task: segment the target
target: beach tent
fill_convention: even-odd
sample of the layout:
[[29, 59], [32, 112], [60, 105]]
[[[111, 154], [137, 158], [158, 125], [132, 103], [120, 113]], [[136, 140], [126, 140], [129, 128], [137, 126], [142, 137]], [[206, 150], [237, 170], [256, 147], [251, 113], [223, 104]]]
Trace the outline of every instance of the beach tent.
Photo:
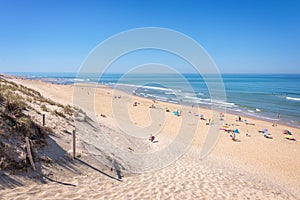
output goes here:
[[177, 116], [179, 116], [179, 112], [177, 111], [173, 111], [173, 114]]
[[232, 132], [235, 134], [239, 134], [239, 130], [237, 129], [236, 129]]

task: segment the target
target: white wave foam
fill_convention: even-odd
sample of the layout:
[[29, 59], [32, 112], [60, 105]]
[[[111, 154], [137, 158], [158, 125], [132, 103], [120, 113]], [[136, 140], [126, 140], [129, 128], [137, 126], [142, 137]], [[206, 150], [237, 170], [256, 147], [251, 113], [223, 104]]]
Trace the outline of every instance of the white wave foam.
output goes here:
[[212, 103], [210, 102], [199, 101], [196, 103], [207, 105], [212, 105]]
[[168, 100], [168, 102], [178, 104], [178, 101]]
[[286, 99], [289, 100], [300, 101], [300, 98], [290, 97], [287, 96]]
[[80, 82], [89, 81], [89, 79], [84, 80], [86, 79], [80, 79], [76, 78], [72, 80], [75, 82]]
[[234, 103], [228, 102], [217, 100], [211, 100], [211, 102], [217, 105], [219, 105], [227, 107], [237, 107]]
[[166, 92], [163, 94], [170, 95], [174, 95], [174, 93], [172, 92]]
[[259, 115], [250, 113], [247, 113], [247, 115], [252, 116], [256, 118], [259, 118], [267, 120], [275, 121], [279, 121], [279, 119], [277, 118], [273, 118]]
[[199, 98], [194, 96], [184, 96], [184, 98], [189, 99], [199, 100]]
[[119, 86], [132, 87], [137, 88], [150, 89], [154, 90], [169, 91], [173, 91], [173, 90], [169, 88], [165, 88], [161, 87], [151, 86], [140, 85], [126, 84], [118, 83], [114, 85]]
[[167, 98], [159, 97], [157, 97], [156, 100], [161, 101], [167, 102], [169, 100]]
[[263, 116], [259, 114], [257, 114], [254, 112], [249, 112], [249, 111], [247, 112], [243, 110], [239, 109], [233, 109], [229, 108], [229, 110], [232, 110], [230, 111], [241, 113], [246, 115], [249, 116], [256, 118], [261, 119], [272, 121], [279, 121], [279, 119], [278, 118], [274, 118]]
[[160, 87], [150, 86], [146, 86], [143, 85], [139, 86], [136, 87], [140, 88], [145, 88], [155, 90], [169, 91], [173, 91], [171, 90], [173, 89]]

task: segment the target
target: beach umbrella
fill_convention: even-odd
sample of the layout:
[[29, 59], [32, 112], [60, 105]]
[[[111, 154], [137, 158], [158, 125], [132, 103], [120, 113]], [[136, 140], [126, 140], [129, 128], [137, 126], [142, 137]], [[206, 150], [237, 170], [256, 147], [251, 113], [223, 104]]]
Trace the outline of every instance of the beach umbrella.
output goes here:
[[233, 132], [235, 133], [233, 134], [239, 134], [239, 130], [237, 129], [236, 128]]

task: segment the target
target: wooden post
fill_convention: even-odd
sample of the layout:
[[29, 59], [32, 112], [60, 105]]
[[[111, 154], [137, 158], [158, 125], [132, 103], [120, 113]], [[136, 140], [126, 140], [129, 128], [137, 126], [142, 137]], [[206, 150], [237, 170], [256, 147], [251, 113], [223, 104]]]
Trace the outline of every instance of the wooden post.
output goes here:
[[45, 114], [43, 114], [43, 126], [45, 126]]
[[76, 155], [76, 132], [77, 131], [73, 130], [73, 159], [75, 159]]
[[36, 170], [33, 160], [31, 152], [30, 144], [29, 139], [27, 136], [25, 139], [27, 150], [28, 157], [33, 170], [36, 171]]

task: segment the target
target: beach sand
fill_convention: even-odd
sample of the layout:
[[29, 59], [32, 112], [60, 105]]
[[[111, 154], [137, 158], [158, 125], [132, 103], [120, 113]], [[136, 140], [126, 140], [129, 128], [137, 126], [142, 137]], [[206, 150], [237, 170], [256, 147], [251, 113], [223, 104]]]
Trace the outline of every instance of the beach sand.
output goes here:
[[[238, 141], [232, 141], [228, 133], [221, 130], [215, 133], [218, 139], [212, 151], [203, 159], [199, 158], [201, 147], [211, 126], [205, 124], [209, 121], [200, 120], [195, 114], [200, 113], [207, 119], [211, 118], [212, 111], [201, 108], [184, 108], [183, 116], [178, 117], [173, 114], [157, 108], [153, 115], [161, 115], [161, 111], [164, 111], [164, 121], [160, 122], [161, 131], [156, 137], [157, 143], [152, 143], [145, 139], [122, 139], [118, 134], [121, 130], [116, 118], [123, 119], [128, 111], [132, 123], [139, 127], [146, 127], [156, 121], [150, 117], [152, 101], [151, 100], [133, 96], [128, 101], [125, 94], [105, 86], [98, 86], [93, 96], [93, 85], [83, 85], [78, 87], [95, 99], [95, 107], [97, 122], [118, 147], [125, 149], [129, 147], [136, 152], [143, 153], [161, 151], [175, 139], [184, 119], [188, 119], [191, 124], [186, 124], [186, 135], [196, 127], [195, 137], [184, 155], [168, 165], [158, 170], [145, 172], [136, 174], [132, 173], [127, 169], [134, 169], [133, 162], [138, 165], [138, 161], [133, 161], [126, 166], [126, 160], [120, 161], [127, 171], [122, 174], [122, 180], [117, 180], [118, 174], [113, 170], [102, 168], [110, 164], [103, 159], [101, 164], [101, 156], [107, 155], [112, 149], [101, 149], [101, 153], [95, 156], [96, 152], [89, 152], [87, 147], [92, 147], [84, 140], [87, 136], [78, 134], [78, 154], [81, 159], [72, 161], [72, 169], [59, 165], [50, 167], [53, 181], [44, 184], [23, 179], [23, 186], [19, 186], [0, 190], [0, 199], [300, 199], [300, 129], [279, 124], [273, 128], [272, 123], [242, 116], [242, 120], [247, 120], [248, 124], [243, 121], [235, 121], [235, 115], [225, 113], [225, 120], [218, 123], [230, 124], [229, 128], [233, 129], [237, 128], [241, 132], [237, 136]], [[59, 85], [47, 83], [37, 80], [14, 79], [13, 81], [34, 89], [40, 92], [44, 96], [65, 104], [72, 104], [73, 99], [74, 85]], [[56, 141], [61, 140], [62, 148], [70, 153], [71, 147], [71, 135], [65, 135]], [[180, 109], [179, 105], [162, 102], [157, 102], [155, 107], [167, 108], [171, 111]], [[297, 141], [285, 140], [282, 132], [285, 128], [290, 130]], [[273, 139], [267, 139], [257, 131], [267, 128]], [[147, 160], [150, 167], [157, 160]], [[88, 140], [96, 136], [91, 130]], [[154, 130], [160, 127], [150, 126], [149, 129]], [[113, 108], [119, 107], [121, 111], [116, 112]], [[189, 141], [183, 135], [182, 141]], [[138, 102], [138, 106], [132, 106], [134, 102]], [[126, 109], [121, 109], [123, 105], [127, 105]], [[90, 165], [83, 164], [83, 160]], [[120, 95], [122, 98], [113, 98]]]

